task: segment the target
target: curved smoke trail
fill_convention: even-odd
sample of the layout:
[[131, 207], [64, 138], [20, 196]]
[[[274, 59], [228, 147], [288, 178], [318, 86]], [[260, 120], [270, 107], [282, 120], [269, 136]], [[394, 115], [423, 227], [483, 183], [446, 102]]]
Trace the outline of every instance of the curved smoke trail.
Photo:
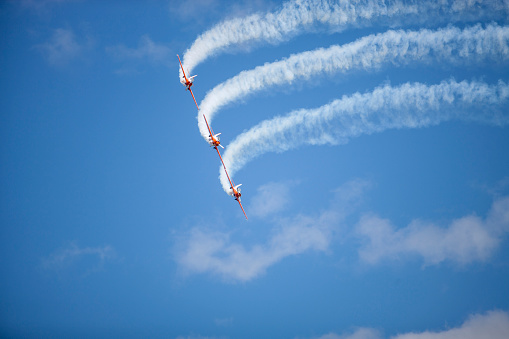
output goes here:
[[211, 56], [216, 55], [230, 47], [262, 41], [274, 44], [287, 40], [303, 32], [314, 29], [318, 24], [333, 32], [340, 32], [349, 27], [362, 26], [370, 26], [376, 23], [394, 27], [406, 23], [431, 25], [437, 23], [466, 22], [483, 19], [494, 20], [507, 20], [507, 14], [509, 10], [509, 2], [502, 0], [452, 0], [432, 1], [412, 0], [408, 1], [394, 0], [356, 0], [344, 1], [322, 0], [295, 0], [286, 2], [279, 10], [274, 12], [253, 14], [243, 18], [236, 18], [221, 22], [199, 36], [185, 53], [183, 59], [184, 68], [191, 72], [199, 64]]
[[[452, 27], [432, 31], [425, 29], [418, 31], [391, 31], [362, 38], [349, 44], [297, 54], [281, 61], [266, 64], [249, 71], [244, 71], [209, 91], [202, 102], [198, 119], [200, 131], [204, 138], [209, 135], [201, 115], [206, 114], [210, 122], [220, 108], [234, 101], [265, 88], [310, 78], [312, 74], [323, 73], [347, 72], [356, 69], [375, 69], [387, 63], [402, 65], [414, 61], [426, 62], [432, 59], [456, 63], [485, 60], [506, 60], [509, 55], [509, 28], [491, 24], [483, 28], [479, 25], [462, 30]], [[224, 21], [198, 37], [184, 56], [184, 64], [187, 69], [192, 69], [210, 56], [225, 50], [230, 46], [259, 41], [274, 43], [286, 40], [304, 31], [312, 29], [318, 22], [333, 31], [342, 31], [348, 27], [371, 25], [375, 22], [394, 26], [408, 22], [430, 25], [429, 21], [438, 22], [447, 20], [447, 22], [476, 20], [484, 18], [507, 20], [509, 2], [502, 0], [456, 0], [436, 2], [411, 1], [355, 0], [348, 2], [298, 0], [286, 2], [278, 12], [252, 15], [245, 18]], [[238, 169], [232, 168], [232, 173]]]
[[[384, 86], [376, 88], [373, 92], [362, 94], [358, 93], [343, 97], [319, 108], [308, 110], [304, 109], [295, 111], [285, 116], [280, 116], [264, 121], [238, 136], [228, 146], [223, 156], [223, 160], [231, 176], [253, 159], [267, 152], [282, 152], [305, 145], [317, 145], [330, 144], [335, 145], [346, 144], [350, 138], [391, 129], [416, 128], [436, 125], [442, 122], [454, 119], [480, 122], [503, 126], [509, 123], [508, 107], [501, 109], [500, 104], [506, 104], [509, 97], [509, 85], [502, 81], [495, 85], [489, 85], [483, 82], [451, 81], [444, 81], [437, 85], [427, 86], [420, 83], [408, 83], [398, 87]], [[224, 190], [228, 193], [229, 183], [221, 166], [220, 171], [220, 180]]]
[[313, 76], [321, 73], [331, 74], [339, 72], [345, 73], [357, 69], [376, 69], [385, 64], [398, 65], [403, 65], [412, 61], [427, 62], [432, 60], [455, 63], [489, 60], [496, 62], [505, 61], [509, 56], [509, 26], [500, 26], [496, 24], [490, 24], [484, 28], [479, 24], [462, 30], [454, 26], [436, 30], [423, 29], [418, 31], [391, 30], [384, 33], [366, 36], [355, 41], [341, 46], [335, 45], [326, 49], [322, 48], [293, 55], [283, 60], [259, 66], [251, 70], [246, 70], [218, 85], [208, 92], [200, 105], [200, 111], [198, 115], [198, 123], [201, 134], [206, 139], [209, 134], [201, 115], [205, 114], [210, 124], [215, 114], [221, 107], [254, 93], [270, 87], [309, 79]]

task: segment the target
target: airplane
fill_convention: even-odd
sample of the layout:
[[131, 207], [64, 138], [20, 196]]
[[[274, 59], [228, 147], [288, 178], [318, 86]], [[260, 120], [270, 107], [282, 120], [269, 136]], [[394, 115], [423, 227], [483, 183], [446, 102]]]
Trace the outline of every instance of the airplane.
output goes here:
[[229, 176], [223, 161], [223, 166], [226, 174], [230, 183], [230, 192], [228, 192], [229, 195], [235, 198], [236, 202], [237, 200], [246, 218], [247, 221], [248, 219], [248, 218], [245, 212], [241, 203], [241, 191], [240, 186], [243, 184], [239, 184], [235, 186]]
[[191, 87], [193, 84], [194, 79], [197, 75], [192, 76], [189, 78], [187, 78], [179, 56], [177, 53], [177, 55], [181, 68], [183, 72], [183, 78], [181, 79], [181, 83], [185, 86], [187, 90], [189, 90], [198, 109], [199, 111], [199, 108], [193, 93], [191, 89]]
[[217, 151], [217, 146], [219, 146], [224, 149], [224, 148], [220, 143], [220, 139], [219, 135], [222, 133], [213, 134], [213, 133], [210, 127], [204, 114], [203, 114], [207, 127], [209, 131], [209, 135], [208, 140], [209, 144], [215, 148]]

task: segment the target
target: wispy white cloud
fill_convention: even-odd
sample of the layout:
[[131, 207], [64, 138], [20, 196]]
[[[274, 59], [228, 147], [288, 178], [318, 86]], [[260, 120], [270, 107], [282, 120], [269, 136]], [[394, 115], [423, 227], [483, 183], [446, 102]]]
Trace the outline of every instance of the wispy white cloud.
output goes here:
[[[45, 6], [53, 4], [76, 2], [81, 1], [82, 0], [17, 0], [21, 5], [26, 7], [30, 7], [39, 8], [43, 6]], [[12, 0], [15, 1], [17, 1], [16, 0]]]
[[[329, 30], [338, 32], [350, 27], [372, 25], [376, 23], [383, 25], [397, 26], [402, 23], [423, 23], [428, 25], [438, 22], [446, 22], [465, 21], [485, 19], [505, 19], [509, 5], [503, 0], [456, 0], [407, 2], [398, 0], [387, 1], [367, 0], [336, 1], [320, 0], [295, 0], [286, 2], [276, 11], [265, 13], [258, 13], [241, 18], [235, 18], [221, 22], [199, 36], [184, 55], [183, 62], [186, 68], [191, 70], [208, 58], [229, 48], [254, 42], [267, 42], [275, 44], [307, 31], [320, 27], [324, 27]], [[215, 5], [215, 0], [200, 0], [209, 6]], [[186, 13], [184, 8], [182, 13]]]
[[227, 318], [218, 318], [214, 319], [214, 322], [217, 326], [222, 327], [228, 327], [233, 325], [233, 317], [229, 317]]
[[[198, 20], [205, 14], [209, 14], [217, 11], [220, 4], [219, 0], [197, 0], [193, 1], [184, 2], [180, 1], [169, 1], [169, 12], [171, 13], [172, 17], [181, 21], [193, 20]], [[190, 23], [188, 21], [186, 24]]]
[[103, 265], [105, 262], [110, 261], [116, 258], [116, 252], [109, 244], [101, 247], [80, 247], [74, 242], [68, 246], [58, 250], [42, 260], [42, 267], [49, 270], [59, 270], [64, 269], [81, 260], [88, 258], [94, 260], [92, 265], [96, 267]]
[[55, 66], [65, 65], [71, 61], [83, 57], [85, 52], [91, 49], [93, 45], [93, 41], [89, 38], [82, 42], [78, 41], [75, 34], [72, 30], [61, 28], [54, 30], [52, 36], [48, 42], [34, 46], [35, 48], [41, 52], [45, 56], [49, 63]]
[[492, 311], [485, 314], [477, 314], [472, 316], [459, 327], [439, 332], [434, 332], [428, 331], [420, 333], [413, 333], [401, 334], [390, 338], [394, 339], [454, 339], [458, 338], [467, 339], [482, 339], [486, 338], [495, 339], [507, 339], [509, 332], [509, 313], [502, 311]]
[[[180, 21], [185, 25], [189, 25], [191, 21], [194, 28], [204, 26], [210, 26], [206, 23], [215, 18], [215, 21], [221, 20], [225, 21], [225, 18], [239, 18], [260, 11], [265, 11], [271, 7], [271, 3], [266, 0], [238, 0], [234, 2], [229, 2], [227, 7], [223, 1], [217, 0], [195, 0], [186, 2], [178, 1], [170, 1], [169, 6], [169, 11], [172, 19]], [[228, 34], [225, 30], [223, 33]], [[209, 42], [213, 44], [215, 42]]]
[[[383, 131], [389, 129], [416, 128], [436, 125], [442, 122], [454, 119], [487, 123], [502, 126], [509, 123], [509, 117], [506, 110], [502, 109], [509, 99], [509, 85], [501, 81], [496, 85], [491, 85], [481, 82], [458, 82], [452, 80], [429, 86], [418, 83], [409, 83], [396, 87], [386, 85], [364, 94], [357, 93], [350, 96], [345, 96], [328, 104], [315, 109], [301, 109], [284, 116], [279, 116], [262, 122], [236, 137], [226, 148], [223, 159], [231, 177], [251, 160], [267, 152], [284, 152], [304, 145], [345, 144], [351, 138]], [[220, 171], [220, 181], [225, 191], [229, 190], [229, 183], [221, 166]]]
[[81, 0], [10, 0], [10, 2], [20, 4], [24, 8], [32, 11], [40, 15], [47, 15], [53, 5], [68, 3], [83, 1]]
[[316, 338], [317, 339], [382, 339], [382, 337], [378, 331], [373, 329], [365, 328], [359, 328], [352, 333], [350, 334], [344, 334], [340, 335], [332, 332]]
[[144, 35], [139, 39], [138, 47], [134, 48], [130, 48], [121, 44], [114, 46], [107, 47], [106, 50], [109, 54], [118, 59], [137, 60], [148, 61], [158, 63], [169, 64], [170, 57], [172, 54], [171, 48], [163, 44], [159, 44], [153, 41], [148, 35]]
[[359, 255], [362, 260], [370, 264], [375, 264], [385, 259], [390, 260], [400, 260], [414, 255], [423, 259], [426, 265], [438, 264], [446, 260], [462, 264], [466, 264], [476, 261], [485, 261], [490, 258], [501, 242], [503, 237], [509, 230], [509, 197], [505, 197], [495, 201], [487, 215], [484, 219], [472, 214], [454, 220], [446, 227], [439, 226], [434, 223], [420, 220], [415, 220], [405, 227], [396, 229], [389, 220], [372, 215], [362, 217], [355, 229], [365, 243], [359, 250]]
[[230, 233], [215, 231], [210, 231], [197, 227], [193, 228], [186, 237], [180, 240], [176, 252], [176, 260], [183, 272], [188, 274], [211, 273], [229, 282], [243, 282], [251, 280], [261, 275], [271, 266], [289, 256], [296, 255], [308, 251], [316, 251], [323, 252], [328, 249], [332, 235], [338, 228], [345, 215], [351, 212], [351, 206], [360, 199], [365, 188], [369, 186], [365, 181], [355, 180], [342, 186], [334, 192], [330, 208], [314, 216], [300, 215], [288, 219], [278, 220], [265, 244], [245, 245], [234, 241]]
[[260, 217], [265, 217], [276, 214], [288, 206], [290, 199], [290, 190], [294, 183], [292, 182], [273, 182], [260, 186], [257, 190], [256, 194], [251, 198], [251, 202], [249, 206], [250, 215]]
[[509, 176], [506, 176], [497, 182], [491, 185], [485, 184], [479, 184], [477, 183], [473, 184], [473, 187], [477, 188], [490, 195], [497, 198], [501, 196], [506, 192], [509, 187]]
[[329, 247], [330, 221], [329, 215], [321, 215], [317, 218], [297, 217], [289, 223], [285, 223], [276, 227], [267, 243], [262, 245], [245, 246], [232, 241], [229, 234], [217, 232], [210, 232], [196, 228], [192, 230], [186, 242], [184, 251], [178, 258], [179, 265], [188, 273], [212, 273], [219, 276], [227, 281], [248, 281], [264, 273], [266, 269], [288, 256], [295, 255], [309, 250], [324, 251]]
[[[494, 339], [506, 339], [509, 332], [509, 314], [504, 311], [491, 311], [484, 314], [477, 314], [473, 315], [459, 327], [435, 332], [428, 331], [416, 333], [408, 333], [391, 336], [390, 339], [455, 339], [459, 338], [464, 339], [483, 339], [487, 338]], [[364, 328], [360, 328], [351, 334], [344, 334], [340, 335], [332, 332], [316, 339], [382, 339], [387, 338], [374, 329]]]
[[311, 80], [322, 74], [347, 73], [357, 69], [370, 70], [377, 69], [384, 65], [398, 66], [414, 62], [426, 63], [432, 61], [438, 61], [456, 64], [490, 61], [500, 63], [509, 59], [509, 28], [491, 24], [484, 28], [480, 25], [463, 29], [449, 27], [433, 31], [426, 29], [415, 31], [392, 31], [366, 36], [346, 45], [334, 45], [326, 49], [322, 48], [293, 55], [283, 60], [259, 66], [251, 70], [246, 70], [218, 85], [208, 92], [200, 104], [200, 111], [197, 118], [200, 132], [206, 140], [208, 134], [207, 126], [200, 115], [205, 114], [211, 125], [215, 114], [224, 106], [254, 93], [276, 86]]

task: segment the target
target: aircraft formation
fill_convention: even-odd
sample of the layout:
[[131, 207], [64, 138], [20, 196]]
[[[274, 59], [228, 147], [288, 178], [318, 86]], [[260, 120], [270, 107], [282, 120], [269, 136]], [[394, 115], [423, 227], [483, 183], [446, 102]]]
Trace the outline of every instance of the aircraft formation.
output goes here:
[[[221, 133], [214, 134], [204, 114], [203, 113], [203, 117], [207, 126], [209, 133], [208, 139], [208, 143], [217, 151], [225, 172], [230, 184], [230, 191], [227, 193], [231, 196], [238, 202], [247, 220], [248, 218], [245, 212], [241, 203], [241, 191], [240, 187], [242, 184], [235, 185], [229, 175], [220, 153], [218, 147], [224, 148], [220, 143], [220, 138], [219, 136]], [[199, 108], [191, 88], [193, 84], [194, 78], [198, 75], [194, 75], [188, 78], [185, 72], [179, 56], [177, 53], [178, 60], [183, 73], [183, 75], [180, 81], [186, 88], [191, 94], [198, 110]]]

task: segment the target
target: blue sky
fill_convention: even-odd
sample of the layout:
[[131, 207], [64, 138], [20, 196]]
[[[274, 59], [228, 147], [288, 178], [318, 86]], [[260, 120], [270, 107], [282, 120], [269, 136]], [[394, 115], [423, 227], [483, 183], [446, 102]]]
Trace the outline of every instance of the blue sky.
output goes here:
[[[432, 338], [505, 338], [509, 333], [509, 132], [509, 9], [503, 1], [239, 1], [235, 6], [221, 0], [121, 2], [26, 0], [0, 3], [1, 41], [0, 206], [1, 234], [0, 333], [2, 337], [303, 338], [411, 339]], [[242, 183], [246, 221], [239, 206], [225, 191], [228, 187], [217, 154], [204, 140], [203, 112], [225, 147], [223, 158], [236, 183]], [[178, 52], [191, 75], [197, 74], [193, 88], [201, 113], [179, 81]]]

